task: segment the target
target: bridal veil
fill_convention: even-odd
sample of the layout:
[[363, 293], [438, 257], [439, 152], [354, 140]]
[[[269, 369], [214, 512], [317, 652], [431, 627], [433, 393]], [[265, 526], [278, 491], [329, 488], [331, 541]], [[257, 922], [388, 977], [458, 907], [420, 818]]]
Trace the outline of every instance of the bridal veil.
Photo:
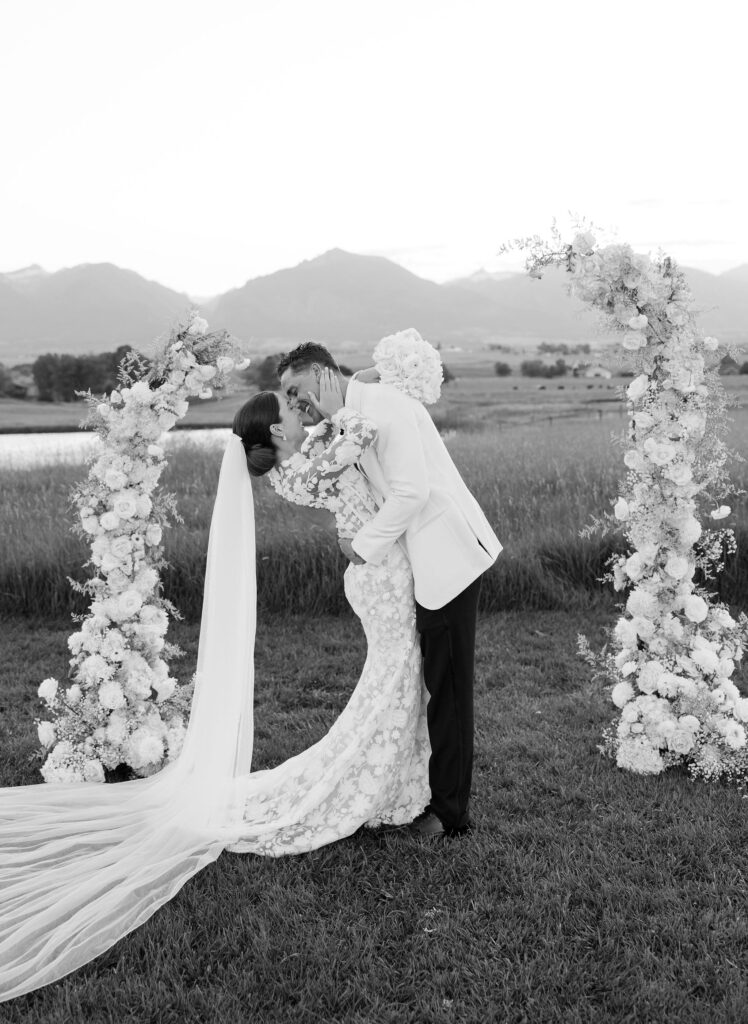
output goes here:
[[253, 662], [256, 616], [255, 537], [252, 491], [241, 440], [232, 434], [223, 457], [210, 531], [194, 699], [184, 745], [178, 759], [150, 778], [109, 785], [93, 783], [50, 783], [0, 789], [0, 1000], [7, 1000], [56, 980], [88, 962], [145, 921], [194, 875], [240, 837], [244, 800], [237, 779], [249, 772], [253, 745]]

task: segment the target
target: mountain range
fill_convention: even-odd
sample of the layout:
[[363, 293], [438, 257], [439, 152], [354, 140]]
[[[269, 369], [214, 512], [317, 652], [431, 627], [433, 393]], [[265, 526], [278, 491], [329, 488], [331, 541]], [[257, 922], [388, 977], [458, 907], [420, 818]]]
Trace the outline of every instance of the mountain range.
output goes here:
[[[226, 327], [257, 352], [276, 351], [310, 338], [336, 346], [340, 352], [371, 346], [382, 336], [413, 325], [431, 342], [468, 349], [483, 349], [489, 342], [592, 341], [604, 338], [593, 314], [567, 296], [563, 272], [550, 270], [540, 282], [520, 273], [493, 274], [483, 271], [442, 285], [422, 278], [383, 257], [358, 255], [334, 249], [296, 266], [250, 280], [243, 286], [202, 302], [201, 310], [213, 327]], [[189, 296], [148, 280], [133, 271], [106, 263], [81, 265], [49, 274], [37, 265], [0, 275], [0, 363], [30, 362], [43, 352], [89, 353], [115, 350], [120, 344], [145, 345], [184, 316], [192, 304]], [[716, 276], [693, 268], [684, 268], [704, 329], [726, 341], [748, 341], [748, 263]]]

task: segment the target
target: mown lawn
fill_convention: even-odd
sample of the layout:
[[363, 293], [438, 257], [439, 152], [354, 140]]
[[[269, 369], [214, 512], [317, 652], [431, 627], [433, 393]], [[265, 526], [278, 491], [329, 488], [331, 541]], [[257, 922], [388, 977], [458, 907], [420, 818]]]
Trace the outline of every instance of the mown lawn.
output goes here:
[[[748, 829], [744, 799], [733, 789], [692, 783], [678, 772], [653, 779], [624, 775], [598, 753], [597, 744], [614, 708], [576, 655], [576, 633], [584, 629], [597, 646], [611, 611], [594, 607], [584, 613], [520, 612], [485, 616], [480, 623], [477, 689], [477, 744], [473, 807], [478, 832], [470, 839], [436, 844], [364, 832], [303, 857], [274, 860], [226, 854], [196, 877], [144, 926], [74, 976], [0, 1007], [0, 1019], [11, 1024], [220, 1022], [387, 1024], [434, 1022], [669, 1022], [744, 1021], [748, 990], [745, 974]], [[357, 622], [349, 617], [263, 616], [257, 643], [256, 767], [270, 766], [318, 739], [342, 707], [364, 660], [363, 639]], [[0, 639], [0, 784], [36, 780], [34, 718], [38, 705], [34, 690], [44, 675], [64, 671], [67, 627], [18, 620], [8, 622]], [[181, 673], [190, 674], [198, 627], [180, 624], [173, 635], [188, 652]]]

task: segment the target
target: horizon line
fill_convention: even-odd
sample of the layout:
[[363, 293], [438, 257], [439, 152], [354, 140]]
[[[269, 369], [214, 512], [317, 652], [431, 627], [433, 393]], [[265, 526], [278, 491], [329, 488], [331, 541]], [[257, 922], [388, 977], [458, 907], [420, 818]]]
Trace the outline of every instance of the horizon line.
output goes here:
[[[156, 278], [148, 277], [142, 272], [131, 267], [123, 266], [110, 260], [84, 261], [68, 265], [62, 265], [51, 271], [40, 264], [33, 263], [10, 270], [0, 270], [0, 277], [5, 277], [36, 269], [50, 275], [87, 266], [112, 266], [118, 269], [136, 274], [145, 280], [185, 296], [191, 300], [209, 301], [231, 291], [238, 290], [252, 281], [284, 271], [296, 269], [304, 263], [312, 262], [333, 252], [339, 252], [352, 256], [373, 257], [385, 260], [407, 271], [422, 280], [441, 285], [459, 281], [480, 273], [495, 274], [504, 274], [520, 276], [526, 274], [525, 270], [488, 271], [481, 265], [471, 272], [439, 280], [417, 273], [396, 259], [383, 255], [381, 251], [356, 252], [334, 246], [313, 256], [304, 258], [295, 264], [280, 266], [275, 269], [246, 278], [242, 284], [231, 286], [223, 290], [209, 294], [185, 291], [164, 283]], [[686, 264], [676, 260], [682, 268], [699, 270], [716, 278], [735, 269], [748, 265], [747, 258], [716, 272], [695, 264]]]

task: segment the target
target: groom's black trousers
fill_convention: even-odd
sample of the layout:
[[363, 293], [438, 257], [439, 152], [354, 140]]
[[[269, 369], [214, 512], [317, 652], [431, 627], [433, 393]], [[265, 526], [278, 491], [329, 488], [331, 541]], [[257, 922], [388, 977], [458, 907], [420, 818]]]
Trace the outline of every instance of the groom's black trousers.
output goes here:
[[427, 720], [432, 753], [429, 764], [429, 778], [431, 793], [430, 808], [447, 828], [460, 827], [467, 823], [473, 760], [473, 692], [475, 639], [478, 599], [481, 581], [480, 577], [441, 609], [427, 609], [416, 602], [416, 625], [420, 635], [425, 684], [430, 696], [427, 708]]

